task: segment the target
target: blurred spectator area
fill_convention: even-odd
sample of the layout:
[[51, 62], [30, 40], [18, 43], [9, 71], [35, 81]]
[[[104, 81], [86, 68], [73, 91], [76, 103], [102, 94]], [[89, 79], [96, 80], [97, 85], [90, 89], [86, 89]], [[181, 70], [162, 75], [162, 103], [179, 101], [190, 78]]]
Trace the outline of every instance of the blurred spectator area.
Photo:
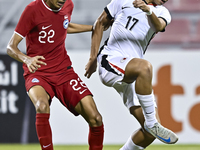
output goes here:
[[172, 16], [172, 22], [166, 27], [165, 32], [161, 32], [159, 33], [153, 38], [151, 47], [155, 48], [159, 48], [160, 47], [165, 48], [165, 47], [169, 48], [192, 49], [200, 49], [200, 0], [167, 0], [169, 1], [165, 4], [165, 8], [166, 6], [170, 12]]
[[[199, 49], [200, 47], [200, 0], [169, 0], [165, 5], [169, 10], [172, 16], [172, 22], [166, 27], [166, 31], [163, 33], [159, 33], [155, 36], [150, 45], [149, 48], [156, 49], [170, 49], [168, 48], [185, 49], [189, 48], [192, 49]], [[0, 0], [0, 53], [6, 53], [6, 46], [9, 40], [12, 35], [20, 16], [26, 5], [33, 0]], [[111, 0], [73, 0], [74, 4], [74, 10], [73, 10], [71, 22], [83, 24], [93, 24], [97, 18], [102, 12], [104, 8]], [[85, 49], [89, 51], [91, 42], [91, 34], [89, 31], [88, 33], [72, 34], [68, 34], [66, 42], [66, 46], [68, 50], [81, 49]], [[20, 44], [19, 48], [25, 53], [25, 39]], [[109, 30], [104, 33], [102, 44], [109, 34]]]
[[[20, 16], [25, 7], [33, 0], [0, 0], [0, 53], [6, 53], [6, 48], [7, 44], [13, 33]], [[71, 22], [76, 23], [85, 24], [89, 24], [93, 25], [96, 19], [101, 13], [106, 5], [111, 1], [109, 0], [72, 0], [74, 4], [74, 10], [73, 10]], [[88, 33], [72, 34], [68, 34], [67, 37], [66, 44], [67, 50], [81, 49], [85, 49], [89, 50], [90, 46], [91, 32], [86, 32]], [[20, 43], [19, 47], [21, 51], [25, 52], [25, 40], [24, 40]], [[103, 36], [107, 36], [108, 32]]]

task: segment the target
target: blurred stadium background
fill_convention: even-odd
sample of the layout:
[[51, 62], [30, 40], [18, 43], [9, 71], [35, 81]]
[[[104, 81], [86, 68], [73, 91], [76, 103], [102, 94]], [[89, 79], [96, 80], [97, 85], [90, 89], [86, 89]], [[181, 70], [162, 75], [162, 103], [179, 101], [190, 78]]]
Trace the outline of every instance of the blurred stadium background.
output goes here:
[[[199, 66], [200, 62], [199, 58], [200, 54], [200, 0], [169, 0], [165, 6], [170, 10], [172, 17], [172, 22], [166, 29], [166, 33], [159, 33], [152, 41], [146, 54], [146, 58], [154, 65], [154, 76], [153, 83], [155, 88], [155, 92], [158, 99], [162, 98], [162, 102], [158, 100], [158, 105], [160, 109], [161, 119], [164, 125], [175, 131], [180, 136], [180, 144], [200, 144], [200, 96], [200, 71]], [[38, 143], [34, 125], [34, 109], [25, 92], [24, 83], [22, 76], [21, 64], [6, 56], [6, 46], [9, 40], [12, 35], [19, 18], [26, 5], [33, 0], [0, 0], [0, 143]], [[96, 73], [90, 80], [84, 79], [84, 67], [89, 57], [90, 43], [91, 33], [83, 33], [76, 35], [69, 34], [66, 41], [67, 50], [71, 58], [76, 71], [86, 83], [93, 93], [98, 107], [104, 118], [105, 128], [105, 144], [123, 144], [138, 125], [123, 106], [120, 98], [114, 90], [108, 89], [101, 84]], [[55, 144], [87, 144], [87, 125], [81, 117], [77, 119], [69, 113], [55, 101], [52, 105], [52, 114], [50, 120], [53, 129], [54, 141]], [[105, 6], [109, 3], [109, 0], [73, 0], [74, 4], [74, 9], [71, 22], [83, 24], [93, 24], [96, 19], [100, 14]], [[20, 48], [25, 54], [25, 39], [20, 43]], [[103, 37], [103, 41], [107, 38], [109, 31], [106, 31]], [[170, 81], [170, 85], [177, 85], [172, 88], [166, 84]], [[158, 81], [162, 81], [162, 87], [158, 86]], [[161, 144], [158, 140], [155, 143]]]
[[[152, 49], [157, 49], [162, 50], [170, 48], [174, 49], [175, 48], [179, 50], [190, 48], [191, 49], [199, 48], [200, 42], [200, 21], [199, 16], [200, 8], [200, 4], [199, 0], [169, 0], [165, 5], [170, 11], [172, 15], [172, 23], [167, 28], [165, 33], [158, 34], [151, 44], [149, 48]], [[26, 5], [32, 1], [30, 0], [0, 0], [0, 31], [1, 35], [0, 44], [0, 52], [5, 54], [6, 45], [10, 38], [21, 14]], [[103, 10], [103, 9], [109, 2], [109, 0], [100, 0], [102, 1], [94, 0], [87, 0], [83, 1], [73, 0], [74, 4], [74, 9], [71, 22], [86, 24], [93, 24], [96, 19]], [[81, 49], [89, 49], [91, 44], [85, 44], [90, 42], [90, 33], [86, 34], [83, 34], [79, 34], [78, 36], [74, 35], [68, 35], [68, 38], [66, 42], [66, 46], [68, 50]], [[78, 41], [78, 44], [74, 44], [74, 41]], [[106, 33], [103, 37], [107, 37]]]

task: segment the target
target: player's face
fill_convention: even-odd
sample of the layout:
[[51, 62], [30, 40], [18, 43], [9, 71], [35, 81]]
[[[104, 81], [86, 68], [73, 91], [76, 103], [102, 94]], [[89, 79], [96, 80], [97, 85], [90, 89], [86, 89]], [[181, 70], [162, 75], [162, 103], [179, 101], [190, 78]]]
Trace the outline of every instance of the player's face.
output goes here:
[[169, 0], [153, 0], [154, 3], [158, 5], [162, 5], [168, 1]]
[[56, 10], [61, 9], [59, 8], [63, 7], [64, 4], [66, 0], [46, 0], [46, 3], [51, 9]]

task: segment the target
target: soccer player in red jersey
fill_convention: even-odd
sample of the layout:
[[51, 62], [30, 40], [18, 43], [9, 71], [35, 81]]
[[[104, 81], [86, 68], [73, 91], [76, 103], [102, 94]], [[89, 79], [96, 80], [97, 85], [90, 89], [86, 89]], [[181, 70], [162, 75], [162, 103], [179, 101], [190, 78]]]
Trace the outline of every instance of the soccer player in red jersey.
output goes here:
[[[50, 107], [51, 101], [54, 96], [59, 99], [62, 104], [72, 113], [76, 116], [80, 114], [88, 123], [90, 128], [89, 132], [88, 141], [90, 150], [103, 150], [103, 145], [104, 129], [101, 115], [98, 111], [92, 96], [92, 94], [84, 83], [74, 71], [69, 57], [65, 48], [65, 41], [67, 33], [75, 33], [91, 31], [93, 26], [89, 25], [85, 25], [70, 23], [72, 12], [74, 6], [72, 0], [35, 0], [28, 5], [23, 12], [17, 25], [13, 35], [8, 43], [7, 50], [8, 55], [17, 60], [23, 63], [25, 83], [26, 89], [30, 98], [36, 109], [36, 129], [38, 137], [42, 150], [53, 150], [52, 136], [50, 124], [49, 125]], [[27, 53], [25, 54], [19, 50], [18, 46], [24, 37], [26, 37], [26, 45]]]

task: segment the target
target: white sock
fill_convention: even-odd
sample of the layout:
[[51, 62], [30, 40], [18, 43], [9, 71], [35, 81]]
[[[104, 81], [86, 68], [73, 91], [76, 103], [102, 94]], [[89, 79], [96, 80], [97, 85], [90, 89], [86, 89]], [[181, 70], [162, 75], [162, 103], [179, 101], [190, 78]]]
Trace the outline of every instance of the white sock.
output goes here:
[[122, 150], [143, 150], [144, 148], [140, 146], [135, 145], [135, 144], [132, 140], [131, 135], [125, 144], [124, 144], [122, 148], [119, 149]]
[[143, 113], [145, 117], [145, 121], [146, 125], [150, 128], [153, 127], [156, 122], [158, 122], [155, 115], [156, 114], [155, 109], [155, 105], [154, 101], [155, 99], [152, 91], [152, 94], [148, 95], [141, 95], [137, 94], [139, 101], [143, 110]]

